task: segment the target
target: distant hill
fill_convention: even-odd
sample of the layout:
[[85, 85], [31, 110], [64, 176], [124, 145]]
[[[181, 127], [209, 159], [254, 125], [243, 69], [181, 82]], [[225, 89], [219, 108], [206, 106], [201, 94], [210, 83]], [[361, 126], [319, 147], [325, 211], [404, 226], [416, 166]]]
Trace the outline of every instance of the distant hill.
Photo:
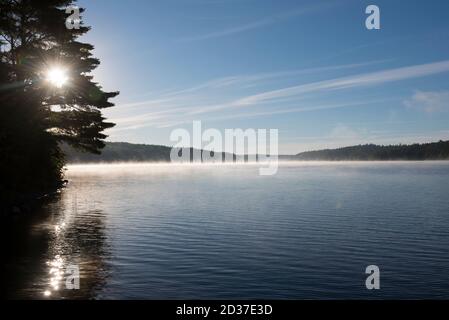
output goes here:
[[115, 143], [107, 142], [105, 147], [102, 151], [102, 155], [97, 155], [83, 152], [73, 149], [67, 145], [63, 145], [62, 148], [66, 156], [68, 163], [85, 163], [108, 162], [128, 162], [132, 161], [141, 162], [169, 162], [171, 149], [170, 147], [154, 145], [133, 144], [127, 143]]
[[374, 144], [354, 146], [336, 149], [331, 149], [301, 153], [293, 157], [294, 160], [312, 160], [333, 161], [356, 160], [362, 161], [377, 160], [385, 161], [392, 160], [449, 160], [449, 141], [438, 141], [440, 142], [423, 144], [403, 145], [379, 146]]
[[[84, 163], [118, 162], [170, 162], [170, 155], [172, 148], [166, 146], [154, 145], [134, 144], [119, 142], [107, 142], [105, 147], [102, 151], [102, 154], [98, 155], [88, 153], [76, 150], [65, 144], [61, 146], [66, 156], [66, 159], [69, 164]], [[200, 152], [205, 152], [203, 151], [197, 150], [190, 148], [191, 154], [191, 159], [193, 156], [193, 151]], [[225, 156], [224, 153], [220, 153], [223, 160]], [[190, 151], [187, 147], [184, 151]], [[232, 156], [229, 153], [228, 156]]]
[[[280, 160], [296, 160], [305, 161], [310, 160], [333, 161], [343, 161], [348, 160], [371, 161], [378, 160], [382, 161], [395, 160], [449, 160], [449, 141], [441, 141], [434, 143], [406, 145], [380, 146], [374, 144], [354, 146], [336, 149], [331, 149], [306, 152], [295, 155], [284, 156], [280, 156]], [[171, 147], [165, 146], [107, 142], [106, 146], [103, 150], [101, 155], [96, 155], [78, 151], [66, 145], [62, 146], [67, 158], [68, 163], [88, 163], [111, 162], [170, 162], [170, 157]]]

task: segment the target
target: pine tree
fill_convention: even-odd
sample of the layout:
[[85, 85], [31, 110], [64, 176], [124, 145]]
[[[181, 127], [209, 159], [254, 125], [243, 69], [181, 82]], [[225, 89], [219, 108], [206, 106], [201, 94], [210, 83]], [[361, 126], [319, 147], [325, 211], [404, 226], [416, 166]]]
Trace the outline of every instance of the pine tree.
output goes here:
[[[104, 145], [104, 130], [113, 127], [112, 123], [106, 122], [100, 110], [114, 106], [109, 100], [116, 96], [119, 92], [104, 92], [100, 86], [94, 82], [91, 72], [99, 65], [99, 60], [92, 56], [93, 45], [81, 42], [77, 39], [91, 29], [81, 23], [79, 28], [68, 29], [66, 25], [67, 17], [66, 8], [75, 5], [75, 1], [67, 0], [0, 0], [0, 174], [0, 192], [11, 194], [51, 187], [59, 182], [62, 176], [63, 156], [59, 146], [65, 142], [76, 148], [99, 154]], [[63, 87], [49, 82], [49, 73], [53, 68], [58, 72], [64, 71], [67, 82]]]

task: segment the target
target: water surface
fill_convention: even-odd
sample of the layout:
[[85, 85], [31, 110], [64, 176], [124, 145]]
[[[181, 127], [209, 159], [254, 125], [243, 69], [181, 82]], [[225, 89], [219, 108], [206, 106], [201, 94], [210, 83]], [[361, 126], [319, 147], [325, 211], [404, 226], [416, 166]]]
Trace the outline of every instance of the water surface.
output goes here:
[[[449, 298], [449, 162], [409, 162], [373, 163], [296, 163], [282, 164], [276, 176], [259, 176], [255, 165], [184, 165], [154, 164], [70, 166], [67, 172], [69, 186], [53, 201], [26, 223], [21, 220], [3, 232], [14, 246], [6, 244], [6, 273], [3, 290], [11, 298], [184, 299], [223, 299], [264, 298], [274, 299], [431, 298]], [[381, 290], [369, 292], [365, 287], [365, 267], [374, 264], [381, 268]], [[66, 290], [64, 285], [65, 269], [69, 265], [78, 265], [81, 273], [80, 290]]]

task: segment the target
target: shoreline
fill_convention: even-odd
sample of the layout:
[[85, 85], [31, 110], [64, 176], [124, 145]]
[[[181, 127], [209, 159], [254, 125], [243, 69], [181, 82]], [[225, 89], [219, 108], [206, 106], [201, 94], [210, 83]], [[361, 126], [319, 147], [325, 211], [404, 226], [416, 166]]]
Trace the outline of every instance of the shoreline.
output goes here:
[[[150, 165], [171, 165], [176, 166], [183, 165], [188, 166], [203, 165], [207, 166], [238, 165], [258, 165], [270, 162], [206, 162], [187, 162], [183, 163], [171, 162], [142, 161], [136, 161], [130, 160], [130, 161], [84, 162], [77, 162], [67, 163], [65, 167], [87, 166], [102, 165], [143, 165], [141, 164]], [[296, 163], [300, 164], [323, 163], [331, 163], [335, 164], [344, 163], [449, 163], [449, 159], [438, 159], [416, 160], [397, 159], [387, 160], [317, 160], [305, 160], [283, 159], [277, 161], [281, 164], [292, 164]]]
[[3, 218], [7, 218], [23, 216], [27, 216], [31, 214], [44, 203], [49, 200], [50, 200], [60, 193], [62, 189], [64, 189], [68, 183], [68, 180], [63, 180], [56, 186], [40, 192], [32, 192], [20, 193], [14, 196], [15, 200], [9, 199], [2, 199], [2, 203], [0, 205], [0, 216]]

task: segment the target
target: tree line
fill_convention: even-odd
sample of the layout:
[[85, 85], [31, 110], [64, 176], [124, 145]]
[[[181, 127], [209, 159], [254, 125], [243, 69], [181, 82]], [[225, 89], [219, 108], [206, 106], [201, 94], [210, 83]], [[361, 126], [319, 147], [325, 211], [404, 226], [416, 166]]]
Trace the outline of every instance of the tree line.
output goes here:
[[[309, 160], [338, 161], [353, 160], [366, 161], [411, 160], [449, 160], [449, 141], [438, 141], [440, 142], [421, 144], [380, 146], [372, 144], [353, 146], [336, 149], [331, 149], [306, 152], [295, 155], [281, 155], [279, 160]], [[82, 152], [64, 144], [62, 148], [69, 163], [89, 163], [112, 162], [170, 162], [171, 147], [155, 145], [134, 144], [119, 142], [107, 142], [101, 154], [94, 154]], [[244, 160], [247, 158], [240, 155], [239, 160]], [[208, 152], [204, 150], [200, 152]], [[224, 153], [221, 158], [224, 158]]]
[[336, 149], [331, 149], [301, 153], [295, 156], [295, 159], [300, 160], [312, 160], [335, 161], [354, 160], [367, 161], [371, 160], [372, 161], [379, 160], [383, 161], [394, 160], [449, 160], [449, 141], [441, 141], [432, 143], [405, 145], [396, 145], [382, 146], [371, 144], [354, 146]]

